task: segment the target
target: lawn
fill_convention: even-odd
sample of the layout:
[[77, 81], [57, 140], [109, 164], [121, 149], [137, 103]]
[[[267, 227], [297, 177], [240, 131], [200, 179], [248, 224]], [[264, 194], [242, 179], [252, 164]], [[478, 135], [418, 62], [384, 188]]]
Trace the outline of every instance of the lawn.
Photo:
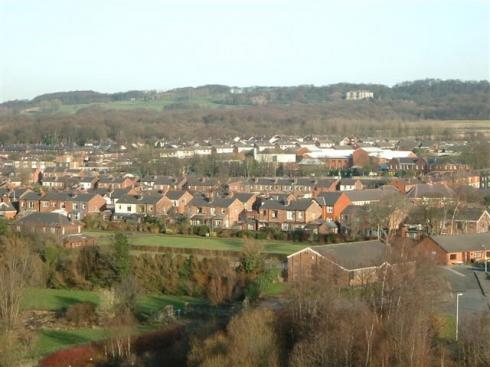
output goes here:
[[[130, 243], [135, 246], [152, 246], [175, 247], [194, 249], [241, 251], [244, 240], [240, 238], [209, 238], [194, 236], [155, 234], [130, 232], [128, 236]], [[265, 253], [284, 255], [288, 255], [304, 248], [309, 244], [301, 244], [285, 241], [263, 240], [257, 240], [256, 242], [262, 245]], [[96, 236], [100, 244], [107, 244], [112, 236], [112, 232], [89, 231], [85, 234]]]
[[[55, 289], [29, 288], [25, 292], [22, 304], [23, 310], [62, 311], [72, 304], [83, 302], [92, 302], [98, 306], [100, 300], [98, 291], [85, 291], [79, 290]], [[88, 343], [104, 339], [108, 337], [108, 331], [102, 328], [94, 328], [82, 327], [84, 328], [68, 329], [63, 330], [57, 329], [42, 329], [37, 332], [37, 338], [33, 353], [35, 357], [46, 355], [60, 349], [75, 345]], [[178, 309], [184, 308], [186, 304], [205, 304], [205, 300], [184, 296], [176, 296], [160, 294], [141, 295], [137, 302], [137, 313], [145, 318], [162, 309], [167, 305], [171, 305]], [[159, 325], [152, 323], [139, 324], [137, 328], [138, 332], [146, 332], [152, 330]]]
[[96, 341], [102, 340], [108, 337], [109, 334], [107, 330], [98, 328], [80, 328], [72, 330], [63, 330], [43, 329], [38, 332], [38, 336], [34, 350], [34, 356], [44, 356], [61, 349], [76, 345], [85, 344]]
[[99, 293], [92, 291], [65, 289], [51, 289], [29, 288], [25, 291], [22, 303], [22, 308], [25, 310], [33, 310], [56, 311], [65, 309], [72, 304], [84, 302], [91, 302], [95, 304], [99, 304]]
[[[25, 292], [22, 304], [23, 310], [38, 310], [59, 311], [65, 309], [72, 304], [84, 302], [91, 302], [98, 305], [100, 300], [98, 291], [89, 291], [66, 289], [28, 288]], [[159, 310], [168, 305], [172, 305], [177, 308], [183, 308], [186, 303], [191, 304], [202, 304], [205, 302], [201, 299], [185, 296], [179, 296], [159, 294], [148, 294], [140, 296], [137, 302], [138, 311], [147, 315]]]

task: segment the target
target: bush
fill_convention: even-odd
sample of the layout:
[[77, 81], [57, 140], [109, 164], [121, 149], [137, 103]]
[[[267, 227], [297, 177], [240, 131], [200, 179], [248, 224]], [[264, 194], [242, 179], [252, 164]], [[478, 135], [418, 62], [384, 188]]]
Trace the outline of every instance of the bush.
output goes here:
[[83, 325], [97, 323], [96, 307], [93, 303], [89, 302], [84, 302], [82, 303], [78, 303], [70, 305], [67, 309], [65, 313], [65, 319], [70, 323], [74, 324], [78, 326]]
[[205, 237], [203, 236], [209, 235], [210, 231], [209, 227], [206, 225], [199, 225], [201, 226], [196, 226], [192, 227], [192, 230], [193, 234], [201, 236]]

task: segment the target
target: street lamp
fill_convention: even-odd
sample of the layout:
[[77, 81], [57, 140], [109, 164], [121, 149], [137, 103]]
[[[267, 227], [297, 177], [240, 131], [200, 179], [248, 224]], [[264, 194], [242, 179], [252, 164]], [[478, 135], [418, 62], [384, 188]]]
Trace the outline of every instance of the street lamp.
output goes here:
[[484, 252], [484, 259], [485, 273], [487, 273], [487, 256], [486, 245], [484, 244], [480, 246], [485, 250], [483, 250]]
[[457, 293], [456, 310], [456, 335], [455, 340], [458, 341], [459, 323], [459, 297], [464, 295], [462, 294], [464, 293]]

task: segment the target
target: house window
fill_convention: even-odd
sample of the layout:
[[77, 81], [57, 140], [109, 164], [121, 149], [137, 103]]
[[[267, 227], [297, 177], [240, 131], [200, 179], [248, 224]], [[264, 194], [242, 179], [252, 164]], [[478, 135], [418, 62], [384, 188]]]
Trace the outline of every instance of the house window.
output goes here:
[[277, 218], [278, 214], [278, 211], [277, 210], [273, 210], [271, 214], [272, 219], [273, 218]]
[[456, 260], [456, 254], [450, 254], [450, 260]]
[[293, 220], [293, 211], [287, 211], [287, 220]]
[[327, 213], [333, 213], [333, 207], [331, 206], [327, 206]]
[[210, 208], [210, 213], [211, 215], [215, 215], [215, 208]]
[[132, 207], [131, 206], [127, 206], [127, 211], [130, 212], [132, 211]]
[[303, 217], [303, 212], [299, 211], [298, 213], [297, 211], [297, 217], [298, 219], [302, 219]]

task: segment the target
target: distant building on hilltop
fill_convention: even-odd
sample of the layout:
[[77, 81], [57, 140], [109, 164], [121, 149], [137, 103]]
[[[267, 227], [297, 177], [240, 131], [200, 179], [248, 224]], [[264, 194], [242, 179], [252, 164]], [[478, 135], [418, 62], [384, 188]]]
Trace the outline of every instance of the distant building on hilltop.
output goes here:
[[374, 98], [374, 93], [370, 91], [366, 90], [358, 90], [354, 91], [348, 91], [346, 94], [346, 100], [358, 100], [369, 99]]

